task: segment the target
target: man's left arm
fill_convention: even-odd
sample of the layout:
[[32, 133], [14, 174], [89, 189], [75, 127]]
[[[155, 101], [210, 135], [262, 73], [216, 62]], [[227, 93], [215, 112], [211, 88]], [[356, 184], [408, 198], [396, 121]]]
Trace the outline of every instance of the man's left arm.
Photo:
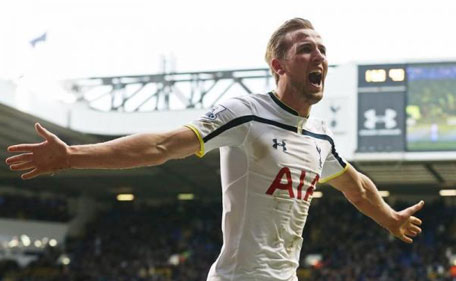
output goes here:
[[396, 237], [407, 243], [412, 243], [414, 237], [421, 233], [421, 227], [422, 221], [413, 215], [424, 206], [424, 200], [418, 203], [401, 211], [396, 211], [387, 204], [380, 195], [374, 183], [366, 176], [359, 172], [349, 165], [347, 169], [343, 174], [328, 181], [329, 184], [343, 193], [346, 198], [360, 211], [371, 218], [380, 225], [385, 228]]

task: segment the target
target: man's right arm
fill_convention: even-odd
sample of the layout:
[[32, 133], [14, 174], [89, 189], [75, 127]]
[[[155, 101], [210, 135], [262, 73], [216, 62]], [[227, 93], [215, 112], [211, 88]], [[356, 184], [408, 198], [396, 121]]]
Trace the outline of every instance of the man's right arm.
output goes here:
[[200, 143], [194, 132], [188, 128], [184, 127], [165, 133], [145, 133], [127, 136], [103, 143], [69, 146], [53, 134], [37, 123], [35, 127], [38, 134], [44, 138], [44, 142], [33, 144], [19, 144], [8, 147], [8, 152], [16, 152], [20, 154], [9, 157], [6, 161], [12, 171], [25, 171], [21, 177], [26, 180], [44, 174], [51, 174], [63, 169], [120, 169], [159, 165], [169, 160], [183, 158], [200, 150]]

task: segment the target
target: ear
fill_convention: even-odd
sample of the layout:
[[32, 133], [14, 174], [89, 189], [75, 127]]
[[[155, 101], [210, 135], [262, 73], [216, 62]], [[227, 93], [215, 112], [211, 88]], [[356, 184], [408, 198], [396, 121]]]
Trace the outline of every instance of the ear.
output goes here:
[[275, 58], [273, 60], [272, 58], [271, 64], [272, 68], [276, 74], [280, 75], [279, 76], [284, 74], [285, 72], [284, 68], [283, 68], [282, 64], [279, 59]]

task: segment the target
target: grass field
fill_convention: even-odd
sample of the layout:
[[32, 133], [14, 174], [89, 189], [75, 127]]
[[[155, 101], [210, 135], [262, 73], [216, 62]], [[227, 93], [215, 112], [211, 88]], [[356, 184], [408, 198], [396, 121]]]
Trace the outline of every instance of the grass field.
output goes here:
[[456, 126], [448, 125], [442, 122], [438, 124], [438, 130], [433, 133], [431, 128], [432, 124], [428, 123], [423, 123], [414, 125], [407, 128], [407, 149], [415, 151], [442, 150], [456, 150]]

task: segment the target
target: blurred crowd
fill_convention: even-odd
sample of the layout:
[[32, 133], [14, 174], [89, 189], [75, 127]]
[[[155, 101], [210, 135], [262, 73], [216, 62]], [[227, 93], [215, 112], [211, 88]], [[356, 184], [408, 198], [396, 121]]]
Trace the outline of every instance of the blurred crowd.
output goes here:
[[[0, 280], [17, 281], [52, 281], [56, 280], [113, 281], [204, 281], [211, 265], [215, 260], [222, 244], [220, 227], [221, 221], [221, 202], [205, 203], [197, 201], [182, 201], [156, 207], [130, 203], [120, 203], [107, 211], [100, 212], [95, 220], [86, 227], [86, 233], [83, 237], [70, 239], [65, 244], [65, 248], [50, 248], [36, 261], [21, 269], [10, 261], [4, 261], [0, 266]], [[442, 201], [428, 202], [423, 210], [417, 215], [424, 220], [423, 233], [412, 245], [406, 244], [394, 238], [368, 218], [362, 215], [346, 201], [328, 198], [313, 200], [305, 230], [301, 258], [301, 265], [298, 271], [299, 280], [328, 281], [456, 281], [456, 272], [451, 273], [450, 254], [456, 254], [456, 208], [444, 205]], [[394, 204], [395, 209], [406, 208], [407, 204]], [[66, 256], [70, 264], [62, 262]], [[317, 258], [309, 260], [309, 255]]]
[[[441, 201], [428, 202], [423, 209], [416, 215], [423, 220], [423, 232], [412, 245], [404, 243], [397, 239], [381, 228], [374, 222], [360, 213], [346, 201], [329, 201], [321, 200], [317, 206], [312, 206], [307, 228], [304, 233], [304, 241], [310, 241], [302, 246], [302, 258], [311, 253], [322, 253], [322, 261], [309, 269], [297, 271], [303, 275], [302, 280], [325, 281], [393, 281], [456, 280], [456, 274], [451, 277], [450, 253], [456, 254], [456, 208], [444, 205]], [[408, 207], [408, 204], [399, 203], [393, 206], [398, 210]]]
[[20, 220], [36, 220], [41, 221], [64, 222], [68, 222], [71, 218], [69, 214], [67, 200], [59, 198], [45, 198], [37, 196], [29, 196], [13, 194], [0, 194], [0, 218], [8, 218]]

